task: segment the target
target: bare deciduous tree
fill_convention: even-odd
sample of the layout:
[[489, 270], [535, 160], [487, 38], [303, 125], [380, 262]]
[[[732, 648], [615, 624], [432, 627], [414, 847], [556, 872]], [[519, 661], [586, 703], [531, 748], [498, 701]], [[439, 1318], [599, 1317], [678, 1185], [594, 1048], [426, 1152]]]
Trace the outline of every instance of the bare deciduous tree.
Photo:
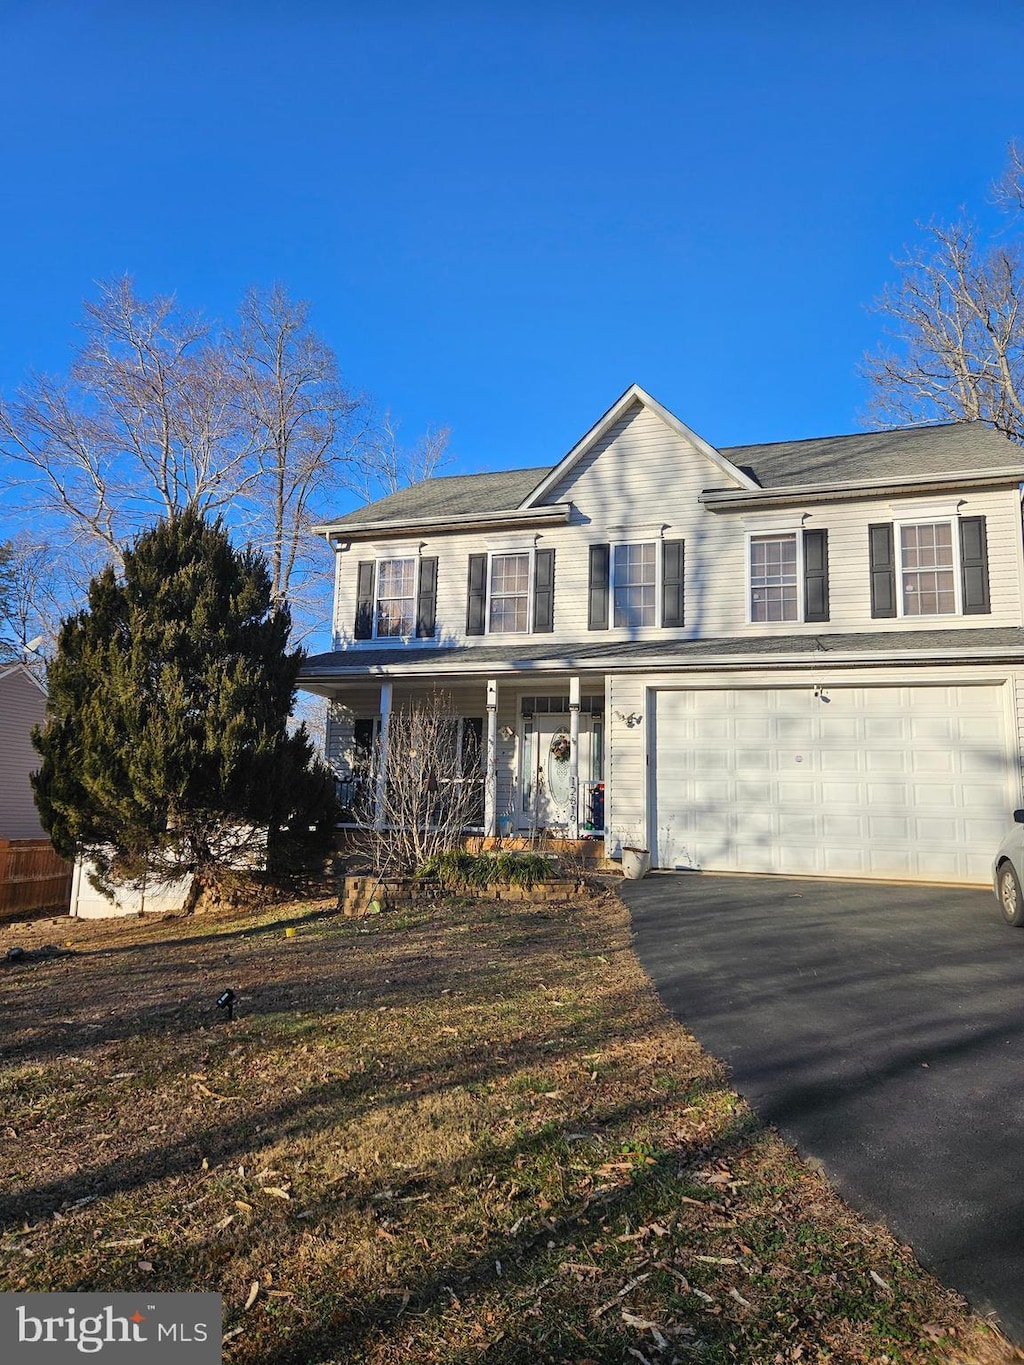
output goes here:
[[250, 290], [241, 304], [239, 328], [226, 339], [238, 378], [241, 399], [256, 448], [258, 475], [248, 499], [254, 510], [253, 532], [269, 557], [274, 597], [295, 599], [299, 587], [314, 571], [308, 530], [313, 514], [327, 514], [324, 498], [351, 484], [350, 472], [365, 459], [369, 409], [367, 399], [343, 386], [335, 353], [309, 325], [309, 303], [292, 300], [278, 284], [268, 291]]
[[42, 666], [50, 646], [54, 645], [68, 592], [59, 577], [59, 561], [50, 544], [21, 532], [0, 549], [0, 649], [5, 646], [9, 657], [21, 657], [31, 665]]
[[368, 428], [364, 441], [353, 453], [353, 458], [346, 472], [345, 483], [363, 502], [369, 502], [431, 477], [448, 462], [447, 451], [450, 434], [450, 428], [429, 430], [411, 446], [404, 446], [400, 443], [397, 423], [387, 410], [381, 419]]
[[[974, 420], [986, 422], [1018, 443], [1024, 443], [1024, 263], [1021, 240], [1009, 220], [1006, 231], [986, 241], [979, 227], [966, 218], [952, 225], [933, 224], [925, 228], [925, 244], [895, 262], [901, 273], [898, 282], [884, 291], [875, 308], [884, 316], [892, 343], [867, 359], [865, 370], [873, 386], [870, 414], [879, 425]], [[1024, 205], [1024, 167], [1019, 147], [1010, 147], [1010, 166], [996, 189], [996, 200], [1008, 211]]]
[[21, 389], [14, 403], [0, 405], [0, 451], [21, 468], [24, 500], [36, 515], [56, 514], [82, 540], [99, 544], [107, 556], [119, 561], [127, 540], [158, 516], [173, 517], [187, 507], [208, 511], [223, 508], [255, 480], [254, 437], [246, 422], [236, 374], [208, 324], [181, 312], [173, 298], [140, 299], [128, 278], [101, 287], [99, 301], [85, 303], [84, 340], [65, 383], [40, 375]]
[[449, 696], [439, 691], [392, 712], [386, 734], [375, 745], [373, 772], [386, 774], [386, 782], [370, 782], [361, 817], [371, 831], [374, 865], [381, 874], [407, 874], [415, 871], [434, 855], [459, 847], [467, 829], [481, 824], [482, 787], [479, 746], [475, 733], [462, 728]]
[[408, 450], [400, 445], [389, 413], [377, 421], [366, 398], [343, 385], [334, 352], [310, 325], [308, 303], [292, 300], [281, 286], [248, 292], [232, 332], [182, 310], [174, 297], [141, 298], [127, 278], [100, 287], [99, 300], [85, 303], [84, 340], [64, 381], [37, 375], [0, 407], [0, 451], [12, 472], [6, 479], [11, 503], [34, 534], [61, 548], [54, 578], [69, 584], [65, 608], [80, 599], [85, 583], [107, 562], [123, 563], [123, 550], [136, 534], [160, 516], [172, 520], [186, 509], [220, 513], [234, 537], [251, 539], [269, 557], [275, 600], [288, 599], [298, 635], [327, 620], [331, 558], [308, 532], [312, 523], [338, 513], [355, 496], [365, 500], [431, 474], [442, 457], [448, 433], [430, 434]]

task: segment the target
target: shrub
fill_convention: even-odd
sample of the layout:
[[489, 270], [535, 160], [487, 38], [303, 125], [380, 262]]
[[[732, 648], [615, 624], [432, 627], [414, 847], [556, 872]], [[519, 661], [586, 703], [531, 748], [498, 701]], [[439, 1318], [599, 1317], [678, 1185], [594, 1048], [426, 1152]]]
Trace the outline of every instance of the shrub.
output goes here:
[[417, 879], [434, 880], [445, 890], [458, 891], [477, 889], [492, 885], [510, 885], [528, 888], [554, 877], [555, 870], [550, 860], [539, 853], [519, 853], [504, 851], [494, 854], [472, 854], [463, 850], [450, 850], [435, 854], [423, 862], [416, 872]]

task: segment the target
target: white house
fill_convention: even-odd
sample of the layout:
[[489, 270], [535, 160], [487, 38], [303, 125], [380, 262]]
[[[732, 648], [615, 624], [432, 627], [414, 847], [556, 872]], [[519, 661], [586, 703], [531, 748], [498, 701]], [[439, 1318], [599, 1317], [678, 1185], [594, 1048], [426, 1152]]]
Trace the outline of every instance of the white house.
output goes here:
[[978, 423], [965, 423], [717, 450], [634, 384], [559, 463], [541, 468], [431, 479], [318, 528], [335, 550], [334, 648], [306, 662], [301, 685], [332, 700], [328, 747], [344, 796], [361, 779], [373, 741], [396, 707], [439, 686], [449, 693], [466, 732], [483, 737], [484, 828], [604, 833], [609, 850], [642, 843], [660, 867], [985, 883], [992, 854], [1021, 795], [1024, 728], [1024, 554], [1020, 506], [1024, 465], [1014, 444]]

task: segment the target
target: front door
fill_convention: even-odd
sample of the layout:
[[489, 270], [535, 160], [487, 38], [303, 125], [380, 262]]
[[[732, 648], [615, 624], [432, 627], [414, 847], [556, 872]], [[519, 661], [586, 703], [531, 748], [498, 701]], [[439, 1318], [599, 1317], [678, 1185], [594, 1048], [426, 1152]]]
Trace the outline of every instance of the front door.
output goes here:
[[[564, 714], [540, 714], [523, 719], [521, 754], [519, 827], [523, 829], [565, 829], [571, 820], [570, 743], [569, 716]], [[588, 780], [590, 743], [589, 718], [581, 715], [578, 773], [580, 785]]]

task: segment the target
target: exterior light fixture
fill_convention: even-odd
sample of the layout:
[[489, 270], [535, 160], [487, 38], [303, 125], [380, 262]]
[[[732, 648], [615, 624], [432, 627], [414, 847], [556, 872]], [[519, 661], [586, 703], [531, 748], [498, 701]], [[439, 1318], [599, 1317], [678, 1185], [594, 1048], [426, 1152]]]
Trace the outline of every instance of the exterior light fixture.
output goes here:
[[229, 1021], [233, 1020], [233, 1011], [235, 999], [235, 993], [230, 988], [224, 990], [218, 997], [215, 1003], [217, 1008], [226, 1012], [227, 1018]]

